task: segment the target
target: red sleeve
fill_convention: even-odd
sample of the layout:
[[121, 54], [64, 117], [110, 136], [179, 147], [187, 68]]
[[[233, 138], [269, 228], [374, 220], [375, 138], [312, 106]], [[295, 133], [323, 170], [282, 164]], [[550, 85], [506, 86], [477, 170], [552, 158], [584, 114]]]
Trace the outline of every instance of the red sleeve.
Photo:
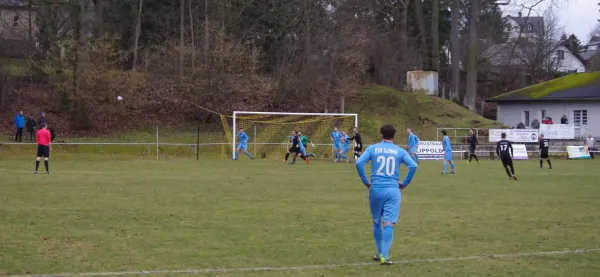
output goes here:
[[51, 142], [51, 134], [48, 130], [45, 135], [48, 143], [49, 145]]

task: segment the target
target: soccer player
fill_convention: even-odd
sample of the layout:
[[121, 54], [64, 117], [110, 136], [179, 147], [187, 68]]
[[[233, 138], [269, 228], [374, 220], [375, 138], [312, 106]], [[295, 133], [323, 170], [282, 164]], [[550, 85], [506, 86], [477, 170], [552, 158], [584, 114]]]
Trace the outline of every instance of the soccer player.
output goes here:
[[453, 162], [453, 154], [451, 145], [449, 137], [447, 135], [447, 131], [445, 130], [440, 131], [443, 135], [443, 141], [442, 141], [444, 160], [443, 166], [443, 170], [442, 174], [448, 174], [447, 168], [447, 164], [449, 163], [452, 171], [449, 173], [454, 174], [455, 174], [455, 166]]
[[37, 174], [38, 172], [40, 161], [43, 156], [44, 159], [44, 164], [47, 174], [50, 174], [49, 167], [49, 159], [51, 148], [51, 136], [50, 132], [46, 129], [46, 123], [42, 123], [40, 126], [41, 129], [36, 133], [36, 139], [38, 146], [36, 162], [35, 171], [34, 173]]
[[307, 162], [308, 165], [308, 160], [304, 154], [305, 154], [305, 148], [303, 152], [303, 147], [300, 141], [297, 131], [293, 130], [295, 131], [292, 131], [292, 135], [287, 138], [289, 138], [292, 145], [288, 150], [283, 161], [286, 164], [290, 154], [290, 153], [294, 153], [293, 160], [291, 164], [295, 164], [296, 160], [296, 157], [299, 156]]
[[303, 135], [302, 132], [298, 132], [298, 135], [300, 139], [300, 142], [303, 146], [307, 153], [305, 153], [306, 157], [317, 157], [312, 153], [308, 153], [307, 150], [308, 143], [312, 144], [310, 145], [314, 147], [315, 147], [313, 143], [312, 143], [308, 137]]
[[362, 152], [363, 145], [362, 143], [362, 139], [358, 131], [358, 127], [354, 127], [353, 132], [353, 137], [348, 138], [351, 140], [353, 140], [356, 142], [356, 146], [354, 148], [354, 158], [357, 159], [359, 158]]
[[[378, 261], [383, 265], [390, 265], [393, 263], [389, 259], [389, 251], [392, 246], [394, 225], [397, 223], [400, 212], [401, 196], [401, 191], [409, 185], [415, 174], [418, 166], [405, 150], [395, 145], [393, 141], [396, 131], [392, 125], [384, 125], [380, 130], [382, 137], [382, 142], [369, 146], [356, 162], [356, 166], [359, 176], [364, 184], [369, 190], [369, 200], [370, 210], [373, 221], [373, 233], [377, 250], [377, 255], [372, 258]], [[408, 167], [408, 173], [404, 180], [400, 183], [400, 167], [401, 163]], [[370, 161], [371, 163], [371, 181], [366, 177], [364, 166]]]
[[469, 161], [467, 162], [469, 165], [474, 157], [478, 164], [479, 162], [477, 155], [475, 154], [476, 152], [476, 148], [478, 144], [478, 140], [477, 135], [473, 129], [470, 129], [470, 133], [467, 139], [467, 141], [469, 145], [469, 153], [470, 151]]
[[[496, 153], [501, 159], [504, 168], [505, 168], [506, 172], [511, 180], [517, 180], [517, 177], [515, 176], [515, 172], [512, 159], [513, 153], [513, 149], [512, 145], [510, 141], [506, 140], [506, 133], [502, 133], [501, 136], [502, 140], [497, 143]], [[509, 169], [510, 166], [510, 171]]]
[[418, 156], [418, 155], [419, 139], [414, 133], [412, 129], [413, 128], [407, 128], [407, 131], [409, 135], [408, 139], [407, 148], [408, 152], [415, 162], [419, 163]]
[[341, 134], [336, 126], [334, 129], [331, 133], [330, 136], [330, 138], [333, 143], [333, 150], [336, 156], [336, 158], [334, 161], [340, 160], [339, 159], [339, 153], [341, 146], [340, 140], [341, 136]]
[[350, 140], [346, 132], [344, 130], [341, 134], [340, 142], [341, 146], [339, 152], [338, 158], [337, 158], [336, 162], [339, 162], [341, 158], [347, 159], [346, 160], [346, 162], [349, 162], [349, 159], [346, 154], [349, 150], [350, 146]]
[[253, 160], [253, 156], [248, 152], [247, 153], [248, 143], [248, 139], [249, 139], [243, 128], [240, 128], [238, 134], [238, 135], [240, 142], [237, 147], [234, 160], [238, 160], [239, 155], [239, 151], [244, 153], [252, 160]]
[[549, 139], [545, 139], [543, 133], [539, 138], [540, 162], [540, 168], [543, 168], [543, 161], [545, 158], [549, 166], [549, 169], [552, 169], [552, 165], [550, 160], [549, 157], [549, 146], [550, 144]]

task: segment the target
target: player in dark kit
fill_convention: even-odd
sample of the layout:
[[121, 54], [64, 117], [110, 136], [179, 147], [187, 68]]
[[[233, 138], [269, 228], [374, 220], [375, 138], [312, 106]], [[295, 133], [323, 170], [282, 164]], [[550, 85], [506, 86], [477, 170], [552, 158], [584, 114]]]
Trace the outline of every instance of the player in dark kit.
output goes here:
[[540, 155], [540, 168], [543, 168], [543, 161], [545, 158], [549, 166], [549, 169], [552, 169], [552, 165], [550, 160], [549, 157], [549, 139], [545, 139], [543, 135], [540, 135], [539, 145]]
[[471, 130], [470, 128], [470, 133], [467, 139], [467, 141], [469, 145], [469, 152], [470, 154], [468, 163], [472, 163], [471, 162], [474, 157], [478, 164], [479, 162], [477, 155], [475, 154], [478, 141], [477, 135], [472, 128]]
[[290, 153], [294, 153], [293, 160], [292, 164], [294, 164], [296, 160], [296, 157], [299, 156], [308, 163], [308, 161], [306, 157], [303, 152], [305, 152], [304, 148], [301, 143], [300, 138], [298, 135], [297, 131], [293, 130], [291, 136], [289, 136], [292, 145], [288, 150], [283, 161], [286, 164], [290, 154]]
[[[508, 175], [511, 180], [517, 180], [517, 177], [515, 176], [515, 172], [512, 159], [513, 153], [513, 149], [512, 145], [510, 141], [506, 140], [506, 133], [502, 133], [501, 136], [502, 140], [497, 143], [496, 153], [501, 159], [503, 165]], [[509, 169], [510, 166], [510, 171]]]

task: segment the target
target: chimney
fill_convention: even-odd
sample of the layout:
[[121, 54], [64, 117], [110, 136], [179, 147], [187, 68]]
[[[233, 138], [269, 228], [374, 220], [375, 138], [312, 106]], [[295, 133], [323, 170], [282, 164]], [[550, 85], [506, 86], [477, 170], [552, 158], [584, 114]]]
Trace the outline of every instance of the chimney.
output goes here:
[[518, 12], [518, 16], [519, 18], [522, 17], [522, 12]]

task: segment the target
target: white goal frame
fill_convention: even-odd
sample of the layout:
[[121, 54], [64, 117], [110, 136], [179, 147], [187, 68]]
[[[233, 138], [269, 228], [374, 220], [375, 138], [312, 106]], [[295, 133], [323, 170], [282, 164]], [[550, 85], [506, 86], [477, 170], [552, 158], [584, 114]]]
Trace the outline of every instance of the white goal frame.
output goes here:
[[232, 129], [232, 158], [235, 158], [236, 148], [237, 148], [236, 141], [237, 135], [236, 128], [237, 130], [236, 121], [238, 115], [281, 115], [285, 116], [289, 115], [310, 116], [341, 116], [354, 117], [354, 127], [357, 128], [358, 126], [358, 114], [354, 113], [309, 113], [287, 112], [263, 112], [241, 111], [234, 111], [232, 116], [233, 120]]

